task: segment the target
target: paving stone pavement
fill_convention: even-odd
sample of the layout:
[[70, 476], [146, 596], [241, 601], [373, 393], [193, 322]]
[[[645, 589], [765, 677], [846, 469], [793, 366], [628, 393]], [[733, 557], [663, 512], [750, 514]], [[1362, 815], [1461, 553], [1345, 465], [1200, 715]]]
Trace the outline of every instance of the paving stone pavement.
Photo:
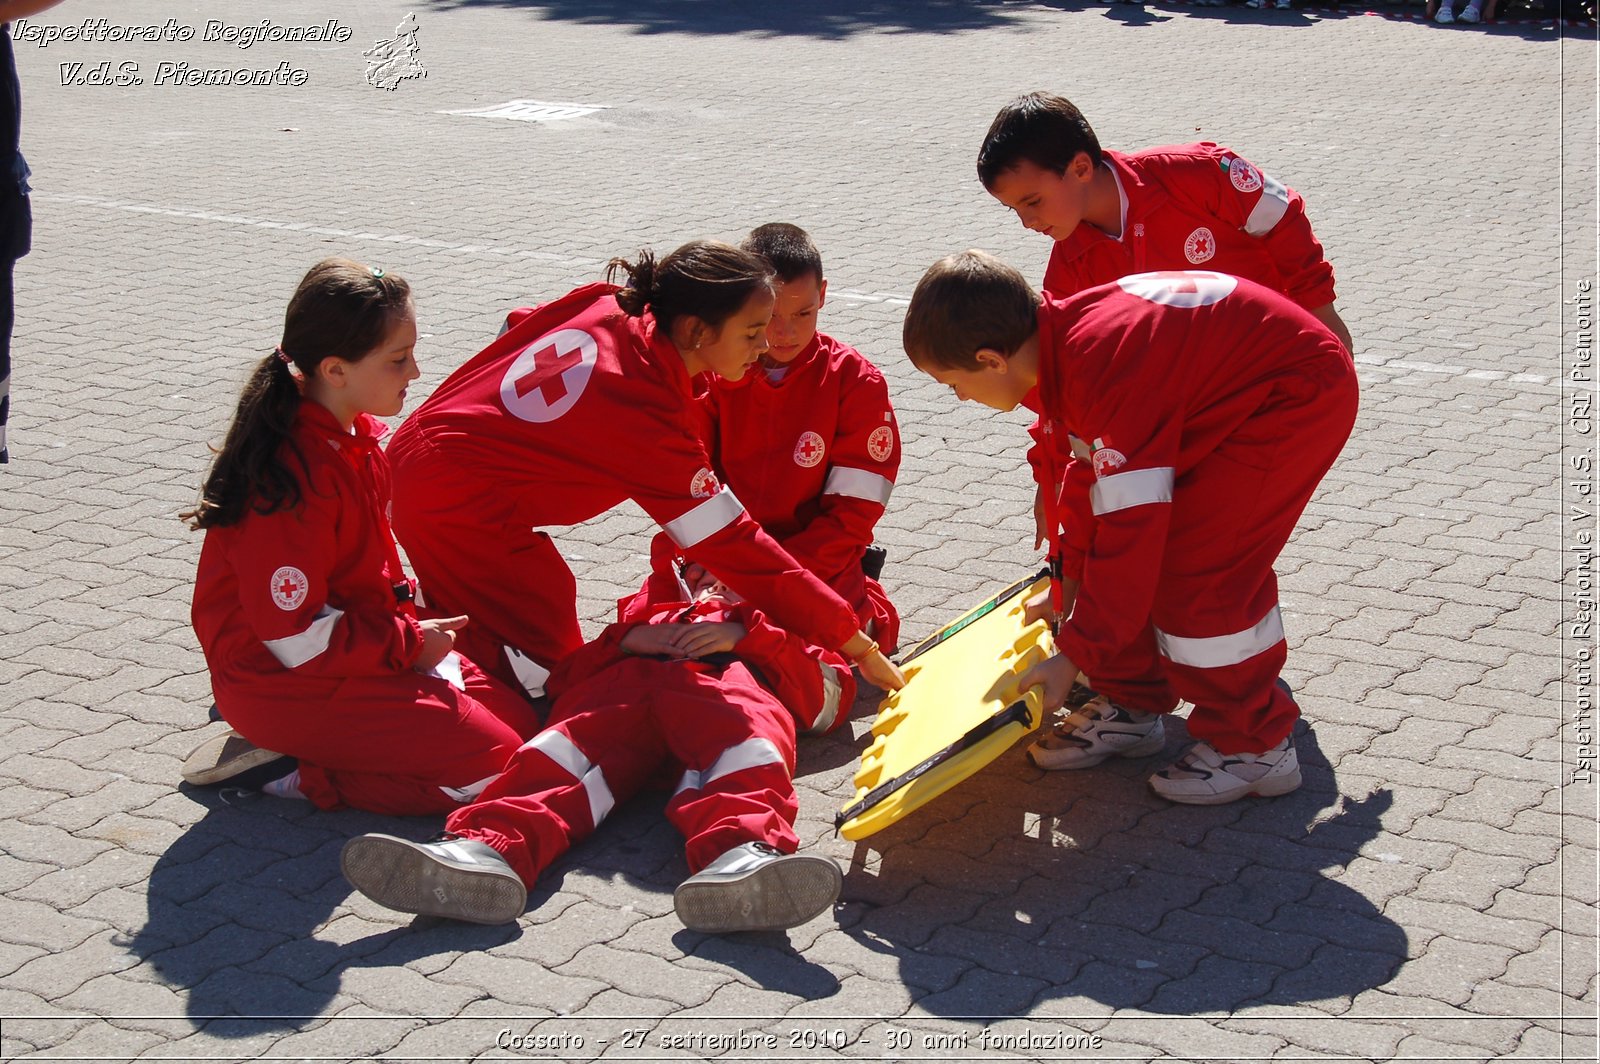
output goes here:
[[[1593, 636], [1570, 627], [1593, 598], [1582, 468], [1582, 390], [1564, 389], [1595, 280], [1594, 31], [1537, 24], [1448, 29], [1354, 12], [1045, 3], [671, 4], [653, 0], [373, 0], [356, 3], [73, 0], [33, 23], [189, 26], [193, 41], [19, 42], [37, 226], [35, 252], [19, 265], [13, 460], [0, 473], [0, 1057], [51, 1060], [955, 1059], [970, 1060], [1582, 1060], [1596, 1056], [1597, 847], [1589, 686]], [[1146, 791], [1149, 762], [1046, 775], [1014, 749], [972, 781], [862, 844], [831, 834], [874, 710], [865, 696], [842, 734], [801, 744], [801, 838], [848, 869], [838, 910], [788, 934], [704, 937], [676, 923], [669, 894], [686, 869], [658, 798], [633, 802], [549, 873], [516, 926], [490, 929], [395, 916], [350, 893], [336, 867], [341, 842], [369, 829], [425, 838], [438, 825], [177, 787], [180, 758], [207, 733], [208, 678], [187, 619], [198, 540], [180, 525], [249, 364], [273, 345], [289, 292], [310, 262], [340, 252], [405, 274], [417, 289], [423, 327], [421, 396], [493, 334], [504, 311], [594, 278], [608, 257], [788, 218], [816, 234], [832, 281], [823, 325], [874, 357], [890, 378], [906, 439], [906, 464], [880, 536], [891, 553], [886, 579], [914, 640], [1033, 566], [1020, 417], [991, 417], [910, 371], [897, 343], [905, 299], [926, 265], [949, 251], [981, 245], [1038, 276], [1048, 249], [981, 193], [971, 163], [988, 118], [1009, 95], [1044, 86], [1073, 96], [1113, 148], [1216, 138], [1300, 189], [1336, 268], [1365, 388], [1359, 427], [1280, 562], [1307, 784], [1294, 796], [1211, 809], [1172, 807]], [[562, 535], [591, 633], [644, 572], [648, 522], [631, 506]], [[375, 89], [361, 55], [413, 11], [426, 76]], [[348, 41], [205, 42], [206, 19], [252, 26], [267, 12], [279, 25], [340, 21]], [[305, 71], [297, 86], [156, 85], [159, 63]], [[553, 123], [459, 116], [519, 98], [606, 108]], [[63, 84], [62, 64], [136, 64], [144, 85]]]

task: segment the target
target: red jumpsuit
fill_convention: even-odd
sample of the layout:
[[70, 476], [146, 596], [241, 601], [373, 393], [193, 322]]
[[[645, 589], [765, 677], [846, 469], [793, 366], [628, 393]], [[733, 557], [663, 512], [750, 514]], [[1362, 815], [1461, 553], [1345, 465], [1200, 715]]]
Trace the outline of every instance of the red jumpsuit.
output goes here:
[[[450, 814], [447, 830], [486, 843], [503, 855], [527, 886], [566, 849], [592, 832], [610, 811], [670, 768], [675, 789], [666, 807], [667, 818], [686, 836], [686, 860], [692, 874], [743, 842], [761, 841], [789, 854], [799, 845], [793, 827], [798, 805], [793, 786], [796, 724], [821, 731], [855, 700], [851, 668], [839, 655], [814, 649], [771, 625], [750, 605], [698, 605], [686, 616], [687, 602], [653, 602], [644, 592], [621, 604], [619, 622], [560, 663], [548, 683], [553, 702], [552, 725], [520, 748], [479, 800]], [[628, 655], [619, 648], [622, 637], [638, 623], [687, 620], [736, 620], [749, 630], [731, 654], [694, 662]]]
[[[1103, 157], [1116, 178], [1123, 202], [1121, 238], [1113, 238], [1090, 224], [1080, 223], [1071, 234], [1053, 245], [1043, 284], [1044, 294], [1062, 299], [1088, 288], [1146, 271], [1204, 269], [1242, 277], [1280, 292], [1310, 311], [1335, 302], [1333, 270], [1311, 228], [1302, 197], [1230, 150], [1208, 142], [1123, 153], [1106, 150]], [[1029, 429], [1036, 443], [1027, 456], [1036, 478], [1044, 482], [1040, 424]], [[1088, 529], [1070, 526], [1064, 530], [1068, 543], [1082, 552]], [[1071, 463], [1072, 455], [1057, 439], [1056, 467]]]
[[[291, 438], [305, 463], [285, 452], [284, 465], [299, 475], [301, 504], [266, 515], [250, 512], [237, 524], [206, 530], [192, 606], [192, 621], [210, 670], [215, 701], [224, 720], [254, 744], [300, 758], [300, 790], [321, 807], [351, 806], [386, 814], [443, 813], [472, 798], [539, 723], [527, 702], [456, 655], [435, 674], [423, 675], [412, 670], [424, 644], [406, 579], [384, 515], [389, 493], [389, 469], [377, 442], [385, 426], [363, 414], [348, 435], [324, 407], [302, 401]], [[463, 690], [444, 678], [458, 662]]]
[[472, 617], [460, 645], [486, 669], [537, 694], [554, 663], [583, 644], [575, 612], [576, 582], [543, 528], [571, 525], [590, 519], [631, 498], [664, 529], [685, 556], [704, 565], [787, 628], [824, 647], [841, 647], [858, 629], [852, 608], [781, 549], [709, 469], [684, 361], [650, 315], [632, 319], [619, 310], [612, 285], [592, 284], [519, 316], [505, 333], [448, 378], [399, 429], [388, 451], [395, 470], [394, 523], [431, 607]]
[[[861, 560], [889, 500], [900, 461], [899, 433], [882, 372], [854, 349], [820, 333], [775, 382], [757, 368], [737, 382], [713, 378], [701, 398], [707, 421], [707, 445], [717, 473], [737, 492], [752, 517], [794, 557], [855, 607], [858, 620], [890, 654], [898, 644], [899, 616], [879, 582], [862, 574]], [[657, 538], [655, 559], [666, 560], [673, 553]]]
[[1061, 490], [1062, 523], [1088, 529], [1084, 551], [1062, 545], [1065, 574], [1082, 579], [1078, 597], [1057, 641], [1062, 653], [1087, 674], [1096, 690], [1133, 709], [1166, 713], [1180, 696], [1194, 704], [1188, 730], [1223, 753], [1261, 753], [1287, 736], [1299, 711], [1275, 682], [1287, 655], [1273, 566], [1308, 500], [1349, 437], [1357, 408], [1357, 382], [1351, 357], [1329, 330], [1281, 295], [1238, 278], [1206, 272], [1138, 274], [1058, 302], [1047, 298], [1040, 311], [1040, 385], [1028, 401], [1050, 434], [1068, 438], [1078, 453]]

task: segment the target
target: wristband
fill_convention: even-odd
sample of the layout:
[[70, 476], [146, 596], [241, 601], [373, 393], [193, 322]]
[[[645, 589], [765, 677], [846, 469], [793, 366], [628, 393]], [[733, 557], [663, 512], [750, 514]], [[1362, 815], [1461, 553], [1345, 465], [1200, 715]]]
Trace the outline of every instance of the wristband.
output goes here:
[[852, 656], [852, 660], [858, 663], [863, 659], [872, 654], [880, 651], [880, 644], [875, 640], [869, 640], [869, 645], [858, 654]]

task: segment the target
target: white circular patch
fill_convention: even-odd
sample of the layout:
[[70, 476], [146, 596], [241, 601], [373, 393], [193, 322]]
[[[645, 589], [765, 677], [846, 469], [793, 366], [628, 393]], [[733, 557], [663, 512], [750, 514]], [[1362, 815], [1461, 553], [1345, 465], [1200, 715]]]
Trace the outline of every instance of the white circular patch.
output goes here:
[[1192, 308], [1214, 304], [1233, 292], [1238, 284], [1237, 279], [1231, 276], [1207, 271], [1166, 271], [1131, 275], [1119, 279], [1118, 284], [1127, 292], [1151, 302], [1174, 307]]
[[894, 439], [892, 429], [885, 425], [877, 428], [870, 434], [867, 443], [867, 449], [870, 456], [875, 460], [881, 462], [888, 458], [893, 448]]
[[700, 469], [691, 480], [690, 493], [693, 498], [708, 498], [716, 494], [720, 489], [720, 485], [714, 473], [707, 469]]
[[1191, 263], [1200, 264], [1212, 259], [1216, 253], [1216, 246], [1214, 234], [1209, 228], [1202, 226], [1194, 230], [1186, 239], [1184, 248], [1186, 257]]
[[594, 338], [580, 329], [562, 329], [537, 339], [523, 348], [507, 369], [500, 386], [500, 397], [507, 411], [522, 420], [534, 423], [545, 423], [559, 419], [576, 404], [591, 377], [598, 351]]
[[796, 444], [793, 456], [796, 464], [804, 468], [816, 467], [824, 458], [826, 448], [822, 436], [812, 431], [806, 431], [801, 434]]
[[1231, 161], [1229, 169], [1229, 176], [1232, 184], [1240, 193], [1249, 193], [1259, 190], [1263, 185], [1262, 173], [1252, 165], [1243, 159], [1235, 157]]
[[309, 582], [306, 576], [300, 569], [290, 566], [284, 566], [277, 569], [272, 575], [269, 586], [272, 599], [277, 607], [285, 611], [292, 611], [298, 608], [305, 602], [309, 589]]
[[1127, 461], [1126, 455], [1114, 448], [1102, 447], [1094, 451], [1092, 457], [1092, 464], [1094, 472], [1097, 478], [1108, 474], [1125, 465]]

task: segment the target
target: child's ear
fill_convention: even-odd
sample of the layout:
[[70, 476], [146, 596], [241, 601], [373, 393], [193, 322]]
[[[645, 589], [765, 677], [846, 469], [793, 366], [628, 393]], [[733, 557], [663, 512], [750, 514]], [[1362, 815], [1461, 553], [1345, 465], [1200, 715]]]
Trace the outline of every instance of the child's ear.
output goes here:
[[976, 351], [975, 358], [980, 371], [993, 371], [1004, 375], [1009, 370], [1009, 359], [1000, 350], [989, 348], [983, 348]]
[[819, 297], [818, 306], [819, 310], [825, 304], [827, 291], [827, 281], [824, 277], [819, 284]]
[[342, 388], [347, 380], [348, 362], [336, 356], [330, 356], [321, 360], [316, 367], [315, 377], [330, 388]]
[[676, 346], [682, 351], [689, 351], [697, 349], [709, 338], [710, 328], [703, 320], [692, 314], [683, 314], [674, 321], [671, 331], [671, 338]]
[[1080, 182], [1086, 182], [1093, 177], [1097, 164], [1087, 151], [1080, 151], [1074, 157], [1067, 167], [1064, 175]]

